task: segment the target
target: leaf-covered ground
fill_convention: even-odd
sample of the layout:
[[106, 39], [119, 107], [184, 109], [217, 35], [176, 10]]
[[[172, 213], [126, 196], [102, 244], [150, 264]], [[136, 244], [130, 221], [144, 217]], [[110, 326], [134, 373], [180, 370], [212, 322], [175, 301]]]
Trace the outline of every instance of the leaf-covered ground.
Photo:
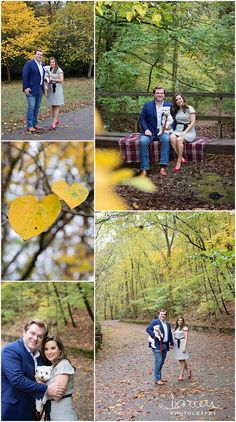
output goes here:
[[198, 209], [221, 210], [226, 209], [230, 210], [234, 208], [234, 156], [228, 155], [207, 155], [203, 162], [197, 163], [189, 162], [183, 167], [179, 173], [173, 174], [172, 169], [174, 165], [173, 161], [168, 168], [168, 176], [160, 176], [158, 166], [150, 171], [149, 177], [153, 182], [156, 187], [156, 192], [152, 193], [146, 193], [129, 186], [117, 186], [115, 190], [126, 202], [128, 209], [139, 210], [189, 210]]
[[[74, 316], [74, 318], [78, 326], [74, 329], [69, 322], [63, 332], [58, 333], [64, 344], [70, 359], [76, 370], [74, 381], [74, 385], [73, 402], [78, 416], [78, 420], [85, 421], [90, 421], [94, 420], [94, 361], [92, 357], [93, 345], [93, 323], [87, 315], [87, 311], [77, 310]], [[7, 336], [20, 337], [25, 323], [22, 319], [17, 319], [14, 325], [7, 326], [2, 324], [2, 335], [4, 339], [7, 334]], [[14, 340], [13, 339], [7, 338], [3, 343], [7, 343]], [[56, 333], [56, 328], [55, 331], [51, 330], [51, 333]], [[90, 351], [90, 357], [87, 355]]]
[[169, 381], [163, 386], [156, 386], [153, 382], [153, 358], [151, 350], [147, 346], [148, 338], [145, 332], [145, 326], [123, 323], [116, 321], [106, 321], [102, 324], [103, 340], [103, 345], [97, 356], [96, 365], [96, 420], [107, 420], [111, 421], [124, 420], [158, 421], [171, 420], [216, 420], [220, 421], [227, 420], [234, 421], [234, 336], [219, 334], [191, 332], [189, 344], [190, 356], [189, 365], [193, 372], [193, 378], [178, 382], [178, 364], [173, 357], [173, 351], [169, 352], [164, 368], [163, 375]]

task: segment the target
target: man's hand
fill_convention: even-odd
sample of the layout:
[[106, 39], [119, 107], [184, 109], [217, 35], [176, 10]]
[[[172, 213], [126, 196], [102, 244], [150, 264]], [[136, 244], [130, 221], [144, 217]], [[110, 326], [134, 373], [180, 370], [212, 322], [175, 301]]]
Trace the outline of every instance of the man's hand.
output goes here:
[[150, 130], [148, 129], [146, 130], [145, 131], [145, 135], [148, 136], [152, 136], [152, 134]]
[[50, 397], [51, 398], [55, 399], [59, 399], [64, 395], [66, 388], [61, 385], [63, 384], [53, 383], [48, 385], [47, 393]]
[[171, 345], [169, 346], [171, 350], [174, 349], [174, 345]]
[[26, 88], [24, 91], [27, 96], [30, 94], [31, 90], [30, 88]]

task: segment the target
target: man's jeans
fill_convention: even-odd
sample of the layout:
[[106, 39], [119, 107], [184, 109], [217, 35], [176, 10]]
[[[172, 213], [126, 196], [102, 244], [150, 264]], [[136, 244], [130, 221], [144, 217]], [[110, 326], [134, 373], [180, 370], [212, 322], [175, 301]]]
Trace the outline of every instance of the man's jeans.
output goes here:
[[[149, 168], [149, 148], [150, 142], [154, 140], [149, 136], [143, 135], [142, 135], [141, 134], [139, 147], [140, 151], [140, 169], [143, 170], [148, 170]], [[160, 165], [168, 165], [169, 161], [170, 147], [169, 137], [170, 138], [169, 134], [165, 133], [160, 137], [157, 137], [161, 144], [160, 149], [161, 150], [160, 157]]]
[[38, 121], [38, 115], [42, 99], [42, 97], [43, 93], [37, 94], [39, 95], [34, 96], [31, 94], [30, 94], [27, 96], [26, 96], [28, 104], [28, 107], [26, 117], [26, 122], [27, 128], [30, 128], [36, 126]]
[[154, 382], [161, 380], [161, 373], [162, 367], [165, 361], [167, 353], [167, 345], [165, 344], [163, 344], [163, 348], [162, 353], [156, 348], [157, 349], [152, 348], [153, 353], [154, 357]]

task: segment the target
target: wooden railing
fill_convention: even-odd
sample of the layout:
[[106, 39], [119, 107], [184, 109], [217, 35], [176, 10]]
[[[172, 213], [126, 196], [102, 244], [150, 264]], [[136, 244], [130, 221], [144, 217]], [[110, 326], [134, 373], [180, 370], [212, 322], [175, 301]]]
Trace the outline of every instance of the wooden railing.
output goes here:
[[[195, 99], [195, 103], [204, 98], [211, 98], [217, 100], [217, 114], [197, 114], [197, 121], [216, 121], [218, 128], [218, 138], [222, 140], [222, 128], [224, 123], [234, 121], [234, 117], [229, 115], [223, 115], [223, 109], [224, 111], [223, 103], [224, 99], [234, 98], [234, 93], [225, 93], [219, 92], [215, 93], [197, 92], [183, 92], [182, 94], [188, 99], [192, 97]], [[137, 132], [139, 131], [139, 120], [141, 109], [141, 107], [139, 99], [142, 97], [153, 98], [152, 93], [140, 92], [116, 92], [100, 91], [96, 91], [96, 98], [103, 97], [117, 98], [122, 97], [129, 97], [135, 99], [135, 112], [119, 112], [121, 111], [112, 112], [101, 109], [100, 112], [104, 120], [107, 118], [117, 117], [122, 120], [134, 119], [134, 131]], [[170, 92], [166, 92], [166, 98], [172, 99], [174, 93]]]

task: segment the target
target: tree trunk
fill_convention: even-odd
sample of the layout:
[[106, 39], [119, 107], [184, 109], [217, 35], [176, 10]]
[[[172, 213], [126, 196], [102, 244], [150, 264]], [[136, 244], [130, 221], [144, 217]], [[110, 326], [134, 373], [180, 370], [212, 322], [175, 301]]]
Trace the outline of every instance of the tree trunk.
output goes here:
[[87, 77], [90, 79], [92, 76], [93, 65], [93, 61], [92, 60], [89, 64], [88, 73]]
[[64, 321], [64, 324], [66, 327], [67, 323], [67, 319], [66, 319], [62, 303], [60, 299], [60, 296], [58, 292], [57, 287], [55, 282], [52, 282], [53, 286], [57, 299], [60, 310], [62, 316]]
[[85, 293], [82, 287], [81, 288], [81, 283], [77, 283], [77, 286], [83, 299], [85, 305], [89, 315], [91, 318], [94, 323], [94, 316], [92, 308], [91, 308]]

